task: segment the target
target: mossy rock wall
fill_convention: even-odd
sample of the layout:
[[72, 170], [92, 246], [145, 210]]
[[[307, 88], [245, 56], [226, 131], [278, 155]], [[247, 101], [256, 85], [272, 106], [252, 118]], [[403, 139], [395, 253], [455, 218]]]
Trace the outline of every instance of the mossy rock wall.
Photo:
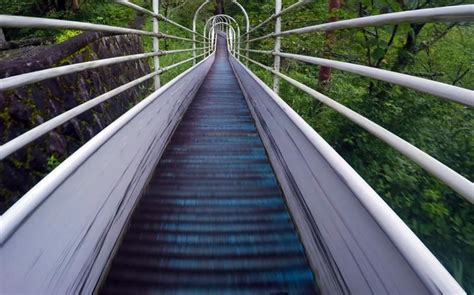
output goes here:
[[[0, 92], [0, 144], [3, 144], [46, 121], [86, 101], [149, 73], [150, 69], [146, 59], [137, 60], [67, 75], [43, 81], [9, 91]], [[79, 116], [32, 143], [0, 162], [0, 215], [38, 182], [57, 165], [112, 122], [141, 100], [150, 89], [151, 82], [146, 82], [123, 93]], [[142, 40], [138, 35], [107, 35], [95, 33], [86, 33], [30, 57], [0, 62], [0, 78], [2, 78], [53, 67], [106, 58], [143, 53]], [[99, 170], [101, 163], [97, 163]]]

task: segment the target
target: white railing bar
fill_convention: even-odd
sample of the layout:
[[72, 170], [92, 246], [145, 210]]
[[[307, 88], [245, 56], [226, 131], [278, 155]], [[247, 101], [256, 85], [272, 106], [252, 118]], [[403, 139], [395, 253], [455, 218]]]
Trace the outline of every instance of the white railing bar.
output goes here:
[[119, 63], [157, 56], [161, 54], [161, 52], [157, 52], [155, 53], [147, 53], [130, 55], [85, 62], [41, 70], [0, 79], [0, 91], [7, 90], [37, 82], [51, 78], [59, 77], [60, 76], [82, 71]]
[[81, 22], [42, 18], [30, 17], [7, 15], [0, 15], [0, 27], [17, 28], [28, 28], [51, 29], [68, 29], [84, 31], [89, 31], [104, 32], [124, 34], [133, 34], [151, 36], [160, 37], [160, 35], [155, 34], [152, 32], [134, 29], [119, 27]]
[[193, 49], [187, 49], [185, 50], [161, 51], [154, 53], [147, 53], [123, 56], [79, 63], [53, 68], [22, 74], [2, 79], [0, 79], [0, 91], [7, 90], [41, 81], [73, 73], [109, 65], [151, 57], [171, 54], [175, 54], [187, 51], [191, 51]]
[[358, 28], [370, 26], [375, 26], [392, 25], [404, 23], [418, 23], [441, 22], [459, 22], [474, 21], [474, 4], [469, 5], [463, 5], [423, 9], [391, 13], [384, 14], [334, 22], [281, 32], [278, 36], [283, 36], [293, 34], [300, 34], [312, 32], [323, 32], [341, 29], [352, 28]]
[[190, 29], [168, 18], [160, 14], [158, 15], [158, 19], [159, 19], [173, 25], [191, 33], [197, 35], [206, 39], [208, 39], [208, 38], [197, 32], [194, 32]]
[[135, 10], [149, 15], [158, 19], [169, 23], [175, 26], [194, 34], [205, 37], [198, 33], [199, 32], [194, 32], [190, 29], [176, 22], [175, 22], [160, 14], [156, 14], [151, 11], [140, 6], [130, 2], [127, 0], [115, 0], [116, 3], [130, 8]]
[[[460, 286], [439, 261], [413, 232], [393, 210], [341, 156], [299, 115], [252, 72], [248, 68], [244, 67], [245, 71], [255, 80], [276, 103], [301, 132], [305, 135], [310, 142], [344, 181], [362, 204], [381, 227], [395, 245], [420, 277], [427, 285], [434, 286], [443, 294], [466, 294]], [[239, 60], [237, 62], [244, 66]]]
[[207, 60], [207, 57], [194, 66], [185, 71], [156, 91], [151, 94], [140, 102], [130, 110], [113, 122], [89, 141], [77, 151], [70, 156], [57, 168], [50, 173], [14, 204], [1, 216], [2, 220], [0, 223], [0, 245], [4, 244], [8, 239], [27, 217], [44, 201], [48, 198], [51, 193], [81, 165], [87, 159], [124, 126], [147, 107], [158, 97], [176, 83], [183, 77], [199, 65]]
[[[277, 94], [279, 94], [280, 86], [280, 77], [274, 74], [273, 79], [273, 91]], [[277, 55], [274, 55], [273, 68], [276, 72], [280, 72], [281, 64], [281, 57]], [[275, 19], [274, 30], [275, 34], [277, 34], [281, 32], [281, 17], [276, 17]], [[276, 37], [274, 40], [274, 52], [275, 52], [279, 53], [281, 48], [281, 37]], [[275, 0], [275, 15], [277, 15], [281, 13], [282, 4], [282, 0]]]
[[[205, 55], [207, 53], [202, 53], [202, 54], [195, 56], [197, 57], [192, 57], [187, 59], [171, 65], [166, 67], [163, 67], [162, 69], [163, 71], [167, 71], [184, 64], [193, 61], [195, 59], [199, 58]], [[192, 52], [192, 49], [191, 50]]]
[[[163, 68], [125, 84], [86, 102], [67, 111], [41, 124], [19, 136], [0, 146], [0, 160], [4, 159], [13, 153], [42, 136], [46, 134], [50, 131], [58, 127], [90, 109], [125, 91], [154, 77], [181, 65], [191, 61], [194, 59], [194, 57]], [[195, 58], [203, 56], [203, 53]]]
[[269, 66], [263, 64], [250, 58], [248, 58], [246, 57], [247, 60], [270, 72], [274, 71], [273, 70], [273, 68]]
[[[383, 81], [402, 86], [422, 92], [430, 94], [450, 100], [467, 106], [474, 107], [474, 91], [448, 84], [427, 79], [409, 75], [371, 67], [320, 58], [282, 52], [278, 53], [272, 51], [260, 50], [249, 50], [247, 51], [263, 54], [271, 54], [282, 57], [301, 61], [307, 63], [324, 66], [361, 75]], [[246, 49], [241, 50], [246, 51]]]
[[364, 76], [402, 86], [422, 92], [430, 94], [450, 100], [467, 106], [474, 107], [474, 91], [467, 89], [439, 82], [427, 79], [409, 75], [376, 68], [372, 67], [337, 61], [289, 53], [278, 53], [274, 52], [271, 54], [278, 56], [292, 59], [312, 64], [324, 66]]
[[[152, 48], [153, 52], [157, 53], [160, 52], [160, 41], [158, 37], [153, 37], [152, 42]], [[157, 18], [153, 18], [152, 21], [152, 32], [158, 35], [162, 35], [161, 34], [159, 30], [159, 21]], [[155, 71], [161, 68], [160, 63], [160, 57], [156, 55], [153, 59], [153, 68]], [[158, 14], [159, 12], [159, 0], [153, 0], [151, 1], [153, 13]], [[161, 78], [158, 74], [157, 76], [154, 76], [154, 84], [155, 90], [158, 90], [161, 86]]]
[[125, 34], [134, 34], [151, 36], [161, 38], [165, 38], [192, 42], [205, 43], [202, 41], [193, 41], [192, 39], [161, 33], [156, 33], [140, 30], [103, 25], [99, 25], [87, 23], [41, 18], [28, 17], [4, 15], [0, 15], [0, 27], [23, 28], [37, 28], [68, 29], [72, 29], [86, 31], [95, 31], [116, 33]]
[[4, 159], [13, 153], [44, 135], [81, 114], [119, 94], [164, 72], [164, 69], [159, 70], [139, 78], [96, 97], [69, 110], [41, 124], [19, 136], [0, 146], [0, 160]]
[[271, 38], [273, 38], [275, 35], [276, 34], [272, 32], [272, 33], [267, 34], [263, 36], [252, 39], [250, 39], [243, 42], [248, 43], [249, 43], [257, 41], [266, 39]]
[[471, 203], [474, 203], [474, 184], [470, 181], [458, 173], [431, 156], [417, 148], [408, 142], [352, 110], [330, 98], [299, 82], [281, 73], [275, 71], [271, 68], [249, 58], [249, 61], [269, 71], [285, 80], [297, 88], [303, 91], [344, 116], [394, 148], [407, 157], [415, 162], [427, 171], [439, 179], [458, 193]]
[[262, 50], [248, 49], [240, 48], [240, 50], [245, 51], [256, 53], [265, 54], [271, 54], [274, 52], [271, 50]]
[[268, 18], [256, 26], [250, 29], [249, 31], [242, 35], [242, 37], [247, 36], [245, 35], [250, 34], [278, 17], [280, 17], [296, 10], [309, 3], [313, 1], [314, 0], [299, 0], [299, 1], [293, 4], [282, 10], [281, 11], [281, 12], [277, 14], [273, 14]]
[[197, 40], [193, 40], [189, 38], [182, 37], [171, 35], [170, 35], [163, 33], [159, 33], [160, 37], [163, 38], [178, 40], [185, 41], [201, 43], [206, 43], [203, 41]]
[[[165, 55], [176, 54], [188, 52], [192, 52], [194, 50], [191, 48], [189, 49], [181, 49], [173, 50], [161, 51], [162, 54], [160, 55], [164, 56]], [[206, 48], [208, 47], [199, 47], [201, 48], [196, 48], [196, 50], [208, 49]]]
[[273, 37], [284, 36], [295, 34], [301, 34], [313, 32], [323, 32], [336, 30], [340, 29], [357, 28], [372, 26], [394, 25], [404, 23], [418, 23], [441, 22], [465, 22], [474, 20], [474, 4], [467, 5], [461, 5], [435, 8], [431, 8], [391, 13], [339, 21], [317, 25], [300, 28], [284, 31], [278, 34], [270, 34], [257, 38], [249, 40], [248, 42], [252, 42]]

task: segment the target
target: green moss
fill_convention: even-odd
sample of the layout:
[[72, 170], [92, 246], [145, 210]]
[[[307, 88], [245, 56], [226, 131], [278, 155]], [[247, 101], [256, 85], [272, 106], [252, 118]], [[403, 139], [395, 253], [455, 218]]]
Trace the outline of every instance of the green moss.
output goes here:
[[8, 107], [5, 107], [3, 111], [4, 112], [0, 112], [0, 119], [1, 119], [6, 122], [8, 122], [10, 118], [9, 114], [9, 110]]
[[20, 169], [24, 167], [26, 165], [23, 162], [18, 160], [14, 158], [11, 158], [10, 161], [14, 166], [16, 169]]
[[55, 66], [60, 66], [64, 65], [71, 64], [73, 59], [77, 56], [82, 54], [86, 54], [82, 56], [85, 56], [90, 58], [94, 52], [90, 44], [89, 44], [85, 46], [72, 54], [65, 57], [55, 64]]
[[47, 166], [48, 171], [50, 172], [54, 170], [55, 168], [61, 164], [61, 162], [56, 155], [53, 154], [48, 157]]
[[56, 43], [61, 43], [66, 41], [82, 33], [81, 31], [75, 30], [64, 30], [66, 31], [62, 31], [59, 35], [57, 35], [55, 39]]

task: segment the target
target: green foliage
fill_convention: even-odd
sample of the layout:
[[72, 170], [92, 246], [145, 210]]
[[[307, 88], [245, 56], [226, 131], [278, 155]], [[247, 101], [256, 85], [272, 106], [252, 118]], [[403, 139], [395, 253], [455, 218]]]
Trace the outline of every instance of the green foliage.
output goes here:
[[[56, 3], [59, 1], [37, 0], [0, 0], [0, 11], [3, 13], [17, 15], [52, 18], [88, 22], [92, 23], [126, 27], [135, 20], [136, 13], [125, 7], [108, 0], [80, 1], [81, 5], [79, 11], [72, 11], [68, 0], [65, 10], [59, 10]], [[64, 42], [76, 34], [69, 30], [60, 31], [32, 29], [5, 29], [5, 33], [8, 39], [21, 39], [35, 37], [39, 37], [54, 36], [57, 43]], [[139, 5], [145, 5], [146, 0], [139, 0], [133, 2]]]
[[[120, 5], [118, 5], [112, 1], [104, 0], [96, 0], [94, 1], [90, 1], [81, 6], [81, 10], [76, 13], [73, 18], [78, 20], [85, 21], [98, 24], [104, 24], [114, 26], [119, 26], [126, 27], [133, 22], [137, 14], [130, 9]], [[143, 0], [133, 1], [133, 2], [139, 5], [143, 5], [145, 1]]]
[[56, 37], [55, 42], [57, 43], [61, 43], [70, 39], [80, 34], [81, 32], [82, 31], [72, 30], [67, 30], [63, 31], [59, 34]]
[[47, 164], [47, 170], [49, 171], [53, 171], [61, 162], [55, 155], [52, 155], [48, 157]]

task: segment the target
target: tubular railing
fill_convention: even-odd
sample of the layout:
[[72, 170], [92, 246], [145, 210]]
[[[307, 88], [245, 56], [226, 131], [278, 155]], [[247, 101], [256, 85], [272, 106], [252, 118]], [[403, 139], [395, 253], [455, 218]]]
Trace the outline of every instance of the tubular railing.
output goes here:
[[[0, 146], [0, 160], [4, 159], [10, 155], [56, 128], [96, 106], [122, 93], [127, 90], [153, 78], [156, 91], [160, 88], [160, 75], [179, 66], [193, 62], [215, 50], [212, 45], [196, 48], [196, 43], [204, 44], [208, 38], [196, 32], [163, 16], [158, 13], [158, 0], [153, 1], [154, 12], [124, 0], [118, 0], [114, 2], [139, 12], [148, 14], [154, 18], [153, 32], [143, 30], [71, 21], [7, 15], [0, 15], [0, 27], [51, 29], [71, 29], [83, 31], [90, 31], [123, 34], [133, 34], [153, 38], [153, 52], [115, 57], [92, 61], [84, 62], [36, 71], [0, 79], [0, 92], [52, 78], [111, 65], [148, 58], [154, 58], [154, 69], [151, 73], [120, 86], [79, 105], [57, 116], [14, 138]], [[166, 34], [159, 31], [158, 21], [166, 22], [203, 39], [198, 40]], [[175, 63], [165, 67], [160, 67], [160, 56], [192, 52], [197, 50], [202, 50], [201, 54], [192, 57]], [[163, 51], [159, 49], [159, 39], [166, 39], [193, 42], [193, 48], [170, 50]]]
[[275, 32], [251, 39], [241, 41], [247, 45], [253, 42], [270, 38], [275, 38], [275, 45], [273, 51], [240, 48], [241, 51], [275, 56], [273, 67], [266, 66], [237, 51], [237, 55], [273, 74], [273, 89], [277, 94], [279, 90], [279, 80], [282, 79], [336, 111], [385, 142], [416, 163], [431, 174], [453, 189], [471, 203], [474, 203], [474, 184], [458, 173], [426, 153], [394, 134], [354, 111], [306, 85], [299, 82], [280, 72], [280, 58], [288, 58], [310, 64], [323, 66], [387, 82], [432, 95], [470, 107], [474, 107], [474, 92], [471, 90], [423, 78], [356, 64], [284, 52], [280, 52], [280, 38], [289, 35], [296, 35], [314, 32], [325, 32], [340, 29], [363, 28], [363, 27], [407, 23], [448, 22], [465, 22], [474, 20], [474, 5], [463, 5], [384, 14], [340, 21], [304, 27], [285, 31], [281, 31], [281, 17], [311, 1], [299, 1], [285, 9], [281, 10], [281, 0], [275, 0], [275, 13], [271, 16], [241, 36], [241, 38], [256, 31], [273, 20], [275, 24]]

